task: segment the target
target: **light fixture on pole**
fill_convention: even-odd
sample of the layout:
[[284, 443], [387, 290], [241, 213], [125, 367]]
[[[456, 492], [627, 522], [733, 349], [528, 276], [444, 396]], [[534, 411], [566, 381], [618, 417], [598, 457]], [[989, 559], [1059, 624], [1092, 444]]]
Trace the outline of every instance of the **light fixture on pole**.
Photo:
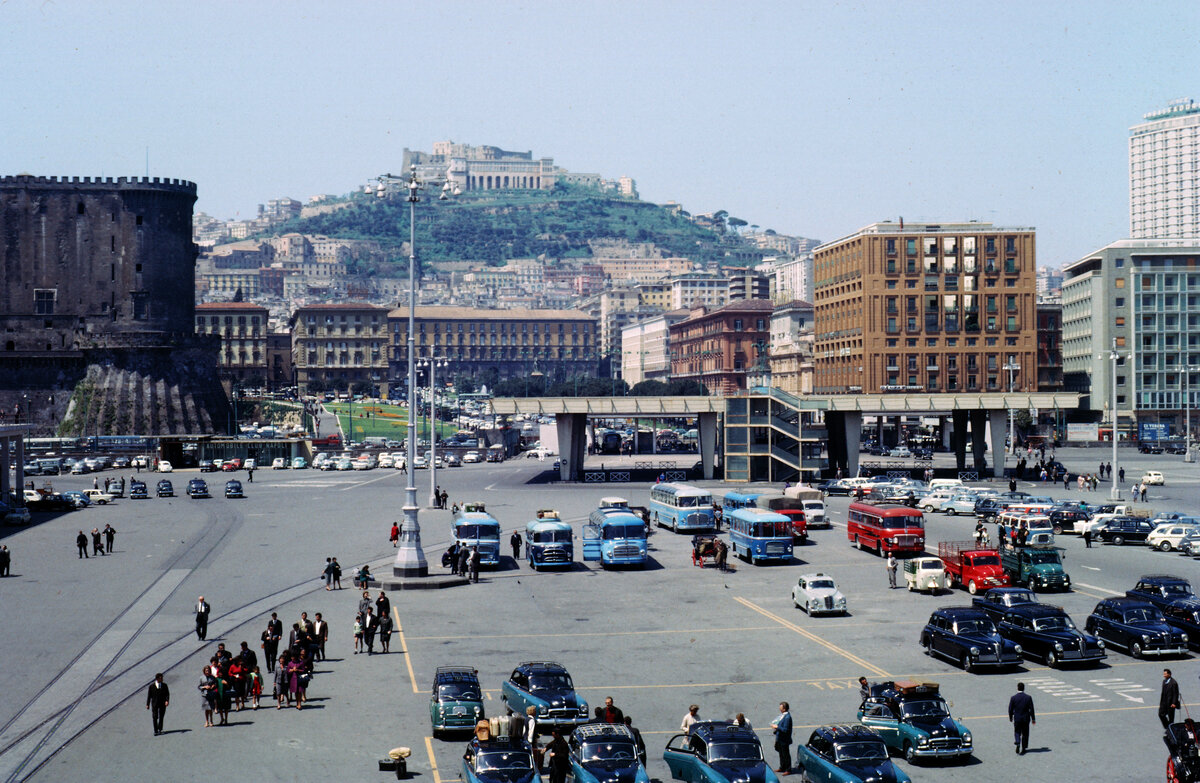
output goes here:
[[[407, 482], [399, 544], [392, 574], [397, 577], [428, 577], [428, 565], [421, 546], [416, 489], [414, 484], [416, 445], [415, 418], [416, 414], [415, 328], [416, 289], [415, 208], [425, 184], [418, 178], [415, 164], [407, 176], [399, 177], [387, 174], [379, 178], [378, 197], [388, 196], [387, 183], [398, 183], [407, 191], [405, 198], [409, 205], [410, 234], [407, 351], [407, 374], [408, 430], [406, 454], [407, 466]], [[458, 195], [459, 190], [446, 181], [442, 186], [439, 200], [446, 200], [451, 193]]]
[[1112, 460], [1113, 467], [1109, 470], [1112, 481], [1110, 495], [1110, 500], [1121, 500], [1121, 495], [1117, 477], [1120, 472], [1118, 453], [1118, 426], [1117, 403], [1117, 369], [1118, 363], [1122, 357], [1116, 350], [1117, 345], [1116, 338], [1113, 338], [1109, 358], [1112, 363], [1111, 380], [1111, 426]]
[[1190, 411], [1191, 407], [1190, 402], [1190, 374], [1198, 368], [1188, 365], [1184, 366], [1184, 398], [1186, 415], [1185, 422], [1185, 449], [1184, 462], [1190, 463], [1194, 461], [1191, 446]]
[[[1016, 448], [1014, 428], [1015, 418], [1014, 411], [1011, 400], [1008, 400], [1009, 422], [1008, 441], [1009, 447], [1006, 451], [1006, 459], [1009, 452], [1016, 453]], [[1015, 373], [1022, 369], [1011, 356], [1009, 360], [1001, 369], [1007, 370], [1009, 374], [1009, 394], [1012, 395], [1014, 391], [1015, 377]]]
[[435, 377], [435, 369], [448, 367], [448, 361], [431, 358], [420, 361], [420, 367], [429, 369], [430, 395], [429, 405], [430, 413], [430, 449], [429, 460], [430, 482], [430, 508], [437, 508], [439, 499], [437, 490], [436, 475], [437, 454], [436, 450], [437, 432], [437, 399]]

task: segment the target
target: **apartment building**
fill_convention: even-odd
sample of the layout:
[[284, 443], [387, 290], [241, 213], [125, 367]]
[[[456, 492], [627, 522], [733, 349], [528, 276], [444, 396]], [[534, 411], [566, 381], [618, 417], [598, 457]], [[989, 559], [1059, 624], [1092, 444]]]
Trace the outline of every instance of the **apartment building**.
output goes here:
[[296, 383], [302, 393], [306, 393], [312, 383], [317, 380], [324, 388], [351, 388], [356, 384], [369, 384], [376, 395], [387, 396], [389, 386], [388, 343], [388, 309], [359, 302], [316, 304], [299, 307], [290, 320]]
[[737, 301], [711, 310], [704, 307], [693, 309], [689, 317], [669, 327], [672, 379], [693, 379], [703, 384], [709, 393], [723, 395], [746, 389], [748, 374], [763, 375], [768, 364], [770, 322], [773, 305], [769, 300], [753, 299]]
[[265, 383], [268, 375], [267, 344], [267, 326], [269, 311], [264, 307], [244, 302], [199, 303], [195, 307], [195, 330], [197, 334], [220, 335], [221, 345], [218, 357], [218, 375], [225, 381], [235, 381], [240, 384], [253, 383]]

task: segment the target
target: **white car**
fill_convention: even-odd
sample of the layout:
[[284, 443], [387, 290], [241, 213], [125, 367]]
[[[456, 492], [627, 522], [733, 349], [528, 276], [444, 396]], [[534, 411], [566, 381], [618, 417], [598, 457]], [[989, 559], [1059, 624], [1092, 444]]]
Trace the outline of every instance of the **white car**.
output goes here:
[[242, 468], [248, 470], [257, 468], [256, 460], [253, 458], [248, 458], [242, 463]]
[[414, 459], [414, 469], [428, 469], [428, 462], [426, 458], [421, 455], [417, 455]]
[[92, 502], [103, 506], [113, 500], [114, 496], [102, 490], [93, 488], [82, 490], [82, 493]]
[[482, 455], [477, 451], [470, 451], [463, 455], [462, 462], [465, 464], [470, 464], [481, 463], [483, 460]]
[[286, 459], [286, 458], [280, 457], [273, 459], [271, 467], [272, 467], [272, 470], [282, 470], [288, 468], [288, 463]]
[[1178, 549], [1183, 538], [1192, 531], [1197, 529], [1197, 525], [1173, 521], [1169, 521], [1158, 525], [1148, 536], [1146, 540], [1147, 545], [1167, 553], [1174, 549]]
[[390, 454], [384, 453], [379, 456], [378, 463], [379, 468], [395, 468], [394, 459]]
[[14, 525], [27, 525], [31, 523], [31, 515], [28, 509], [22, 506], [20, 507], [11, 508], [4, 512], [3, 519], [5, 524]]
[[821, 614], [844, 613], [848, 612], [846, 598], [838, 589], [833, 578], [823, 573], [802, 574], [791, 591], [794, 605], [810, 615]]
[[131, 463], [131, 467], [135, 468], [146, 469], [149, 465], [149, 458], [143, 455], [133, 457]]
[[407, 465], [407, 457], [403, 454], [392, 454], [395, 469], [402, 470], [406, 469]]
[[919, 501], [919, 505], [925, 512], [930, 513], [941, 510], [947, 502], [956, 495], [960, 494], [962, 491], [956, 488], [945, 487], [934, 490], [922, 497]]
[[173, 467], [171, 463], [166, 460], [160, 460], [158, 464], [158, 472], [163, 473], [173, 473]]
[[1146, 471], [1141, 478], [1141, 483], [1147, 485], [1164, 485], [1164, 477], [1162, 473], [1158, 471]]
[[910, 458], [913, 456], [911, 450], [906, 446], [899, 446], [892, 449], [888, 452], [888, 457], [901, 458]]

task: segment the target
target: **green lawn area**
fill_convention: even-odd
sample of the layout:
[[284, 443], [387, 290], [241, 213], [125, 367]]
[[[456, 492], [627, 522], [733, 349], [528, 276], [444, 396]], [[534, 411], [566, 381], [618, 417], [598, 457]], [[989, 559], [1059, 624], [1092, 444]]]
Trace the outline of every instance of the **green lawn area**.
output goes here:
[[[407, 437], [407, 409], [396, 405], [371, 403], [366, 405], [354, 404], [352, 411], [353, 430], [352, 441], [359, 442], [368, 437], [383, 437], [400, 441]], [[327, 403], [324, 408], [337, 416], [343, 431], [349, 434], [351, 407], [348, 403]], [[418, 416], [416, 421], [418, 440], [428, 438], [429, 424], [427, 417]], [[438, 429], [440, 437], [444, 438], [457, 432], [457, 427], [453, 424], [440, 421]]]

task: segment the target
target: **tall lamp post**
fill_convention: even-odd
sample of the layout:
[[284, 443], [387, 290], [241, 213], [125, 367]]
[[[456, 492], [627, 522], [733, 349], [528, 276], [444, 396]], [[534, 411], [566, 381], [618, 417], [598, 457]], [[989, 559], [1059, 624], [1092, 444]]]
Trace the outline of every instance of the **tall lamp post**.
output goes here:
[[[1014, 427], [1015, 421], [1015, 413], [1010, 400], [1008, 405], [1009, 413], [1009, 424], [1008, 439], [1009, 447], [1006, 453], [1011, 452], [1015, 454], [1016, 448]], [[1009, 372], [1009, 391], [1010, 397], [1014, 393], [1015, 377], [1015, 373], [1020, 370], [1020, 366], [1015, 361], [1011, 360], [1001, 368]]]
[[431, 358], [420, 361], [420, 367], [429, 369], [430, 397], [429, 403], [430, 413], [430, 457], [429, 461], [430, 481], [430, 507], [435, 509], [438, 505], [438, 497], [436, 479], [436, 466], [437, 456], [436, 451], [437, 429], [437, 399], [435, 379], [435, 370], [439, 367], [444, 368], [448, 366], [448, 361]]
[[1190, 463], [1195, 461], [1191, 449], [1190, 422], [1190, 374], [1198, 368], [1187, 364], [1184, 368], [1184, 396], [1186, 416], [1185, 421], [1185, 449], [1184, 462]]
[[1120, 472], [1118, 456], [1118, 424], [1117, 401], [1117, 368], [1121, 355], [1117, 352], [1116, 338], [1113, 338], [1109, 358], [1111, 362], [1111, 411], [1112, 419], [1111, 424], [1112, 458], [1113, 468], [1110, 472], [1111, 481], [1110, 500], [1120, 500], [1121, 496], [1117, 476]]
[[[428, 575], [428, 565], [421, 545], [415, 482], [416, 433], [415, 429], [416, 399], [415, 339], [416, 277], [415, 228], [415, 207], [425, 183], [419, 180], [414, 164], [407, 176], [399, 177], [387, 174], [379, 178], [380, 184], [376, 192], [379, 197], [387, 197], [387, 183], [401, 183], [407, 192], [405, 198], [409, 205], [410, 219], [409, 290], [409, 305], [407, 343], [407, 374], [408, 430], [406, 456], [408, 481], [405, 491], [404, 518], [393, 573], [397, 577], [424, 577]], [[439, 199], [446, 200], [452, 192], [457, 196], [457, 190], [448, 182], [444, 182]]]

